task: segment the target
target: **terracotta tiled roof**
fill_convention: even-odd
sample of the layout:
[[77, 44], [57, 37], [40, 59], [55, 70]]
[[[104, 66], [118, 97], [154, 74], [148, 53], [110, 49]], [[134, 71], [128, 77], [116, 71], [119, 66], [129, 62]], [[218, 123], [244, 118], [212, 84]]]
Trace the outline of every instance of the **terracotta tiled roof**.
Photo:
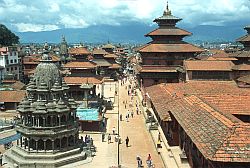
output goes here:
[[64, 77], [65, 82], [69, 85], [81, 85], [86, 83], [93, 84], [100, 84], [102, 83], [102, 79], [97, 78], [93, 77]]
[[184, 65], [186, 69], [186, 70], [203, 71], [231, 71], [234, 64], [230, 61], [225, 61], [209, 60], [205, 61], [207, 60], [201, 61], [203, 60], [186, 60], [185, 62], [184, 60]]
[[103, 58], [118, 58], [118, 55], [116, 54], [108, 54], [103, 56], [105, 57]]
[[227, 57], [216, 57], [215, 59], [219, 61], [237, 61], [238, 59], [237, 58]]
[[11, 85], [11, 89], [12, 88], [16, 90], [23, 90], [21, 89], [25, 88], [26, 85], [20, 81], [17, 81]]
[[250, 75], [246, 75], [246, 76], [239, 77], [237, 80], [237, 81], [242, 82], [249, 84], [250, 84]]
[[239, 58], [246, 57], [250, 57], [250, 51], [239, 51], [229, 54], [229, 57], [234, 57]]
[[96, 67], [96, 64], [91, 62], [69, 62], [65, 64], [64, 67], [64, 68], [79, 69], [92, 69]]
[[106, 44], [101, 48], [106, 49], [110, 48], [108, 49], [114, 49], [115, 47], [115, 46], [109, 43], [107, 44]]
[[[250, 92], [236, 87], [238, 86], [212, 82], [200, 83], [196, 82], [194, 83], [171, 84], [157, 85], [146, 88], [147, 91], [155, 108], [162, 120], [169, 121], [170, 117], [169, 112], [173, 114], [173, 116], [191, 139], [198, 149], [206, 159], [214, 161], [231, 162], [250, 162], [250, 151], [249, 147], [250, 143], [250, 123], [245, 123], [235, 117], [231, 114], [234, 110], [229, 108], [231, 102], [237, 108], [236, 102], [245, 98], [248, 97], [242, 104], [248, 104], [250, 96], [249, 95]], [[204, 97], [212, 92], [215, 96], [214, 102], [222, 99], [225, 103], [223, 104], [220, 102], [213, 103]], [[231, 93], [234, 97], [230, 97], [230, 95], [225, 94], [225, 102], [217, 93]], [[238, 110], [238, 114], [247, 112], [248, 107], [245, 105], [242, 111]], [[178, 85], [183, 87], [177, 87], [173, 90], [169, 87]], [[214, 98], [211, 94], [208, 98]], [[202, 99], [196, 96], [202, 96]], [[242, 92], [236, 92], [240, 90]], [[241, 104], [238, 107], [239, 108]]]
[[14, 90], [12, 91], [0, 91], [0, 102], [6, 102], [10, 103], [13, 102], [11, 103], [17, 102], [17, 103], [21, 102], [24, 98], [26, 93], [26, 91], [22, 90], [14, 91]]
[[235, 41], [242, 42], [249, 42], [250, 40], [250, 35], [248, 34], [244, 36], [239, 38], [240, 39], [238, 39]]
[[177, 68], [179, 67], [173, 66], [168, 66], [152, 65], [143, 65], [141, 68], [140, 72], [143, 73], [152, 73], [156, 72], [154, 73], [159, 72], [172, 72], [176, 73], [177, 72]]
[[250, 150], [248, 146], [250, 145], [250, 136], [246, 136], [250, 134], [250, 124], [246, 124], [235, 118], [226, 115], [212, 108], [195, 96], [190, 96], [183, 99], [178, 99], [168, 104], [171, 112], [184, 130], [194, 143], [198, 149], [206, 159], [214, 161], [227, 162], [250, 162]]
[[144, 46], [139, 49], [139, 52], [165, 52], [170, 52], [175, 53], [177, 52], [181, 53], [186, 52], [198, 53], [203, 52], [203, 50], [193, 45], [187, 43], [179, 44], [156, 44], [150, 43]]
[[232, 67], [233, 70], [244, 71], [249, 71], [250, 69], [250, 65], [246, 64], [239, 64], [241, 65], [236, 65]]
[[218, 94], [223, 94], [242, 95], [246, 95], [250, 94], [250, 90], [246, 89], [238, 88], [237, 84], [235, 82], [231, 81], [188, 81], [190, 82], [182, 83], [173, 83], [175, 84], [170, 83], [166, 84], [165, 87], [170, 93], [175, 94], [178, 96], [191, 95], [199, 95]]
[[121, 68], [121, 65], [117, 64], [113, 64], [108, 68], [111, 69], [117, 69]]
[[68, 53], [72, 55], [87, 55], [92, 54], [84, 47], [80, 47], [76, 48], [69, 48], [69, 52]]
[[170, 114], [168, 113], [169, 109], [168, 107], [168, 103], [174, 100], [175, 97], [170, 93], [161, 86], [163, 85], [154, 85], [150, 87], [148, 87], [146, 88], [146, 92], [148, 92], [150, 96], [150, 98], [153, 103], [153, 104], [156, 109], [159, 116], [162, 121], [171, 121]]
[[[41, 54], [33, 54], [35, 55], [25, 56], [23, 59], [23, 64], [39, 64], [42, 56]], [[51, 58], [53, 62], [59, 62], [60, 60], [61, 59], [57, 56], [55, 55], [51, 55], [50, 53]]]
[[176, 28], [168, 28], [170, 29], [162, 28], [158, 28], [147, 34], [144, 36], [153, 36], [158, 35], [163, 36], [161, 35], [170, 36], [168, 35], [173, 36], [171, 35], [177, 36], [175, 35], [186, 36], [191, 35], [193, 34], [185, 30], [178, 28], [174, 27]]
[[225, 58], [229, 57], [229, 54], [224, 51], [225, 50], [212, 49], [208, 51], [210, 51], [211, 52], [213, 57], [218, 58], [222, 58], [220, 57], [224, 58], [227, 57]]
[[233, 114], [244, 115], [250, 115], [250, 95], [235, 95], [231, 93], [232, 94], [220, 94], [202, 95], [198, 96], [200, 97], [210, 105], [220, 111], [229, 113]]
[[93, 55], [104, 55], [108, 54], [105, 50], [101, 49], [94, 48], [94, 50], [92, 52]]

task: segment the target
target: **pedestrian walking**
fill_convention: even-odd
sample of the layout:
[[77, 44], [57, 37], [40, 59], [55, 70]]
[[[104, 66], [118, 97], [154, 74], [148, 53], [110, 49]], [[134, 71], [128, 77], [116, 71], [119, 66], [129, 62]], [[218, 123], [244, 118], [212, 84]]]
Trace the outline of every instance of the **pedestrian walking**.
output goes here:
[[152, 159], [150, 154], [149, 153], [146, 161], [147, 165], [148, 168], [150, 168], [152, 167]]
[[136, 111], [137, 115], [139, 115], [139, 110], [137, 106]]
[[0, 165], [2, 166], [3, 159], [3, 155], [0, 151]]
[[158, 141], [162, 142], [161, 141], [161, 136], [159, 131], [158, 137]]
[[108, 138], [108, 144], [111, 143], [111, 135], [109, 133]]
[[126, 122], [128, 122], [128, 116], [126, 114]]
[[126, 143], [126, 147], [128, 147], [129, 141], [128, 135], [125, 141]]
[[105, 133], [103, 131], [102, 136], [102, 142], [104, 142], [105, 138]]
[[122, 121], [122, 114], [120, 114], [120, 121]]
[[125, 105], [125, 110], [126, 108], [126, 103]]
[[134, 112], [132, 110], [131, 115], [132, 119], [133, 118]]
[[127, 118], [129, 118], [130, 111], [128, 109], [127, 114]]
[[115, 127], [112, 128], [113, 135], [115, 135]]
[[136, 159], [137, 161], [138, 168], [141, 168], [142, 166], [142, 161], [140, 157], [140, 156], [137, 155]]

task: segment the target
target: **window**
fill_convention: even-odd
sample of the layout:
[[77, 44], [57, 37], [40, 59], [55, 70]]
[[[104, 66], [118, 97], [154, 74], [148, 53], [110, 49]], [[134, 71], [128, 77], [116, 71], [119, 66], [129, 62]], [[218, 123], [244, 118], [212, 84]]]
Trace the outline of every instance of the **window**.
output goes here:
[[10, 71], [13, 71], [13, 67], [9, 68], [12, 70]]
[[14, 63], [17, 63], [17, 59], [14, 59]]
[[17, 67], [15, 67], [15, 70], [17, 70]]
[[13, 62], [13, 60], [10, 60], [11, 65]]
[[7, 71], [9, 71], [9, 68], [7, 68]]

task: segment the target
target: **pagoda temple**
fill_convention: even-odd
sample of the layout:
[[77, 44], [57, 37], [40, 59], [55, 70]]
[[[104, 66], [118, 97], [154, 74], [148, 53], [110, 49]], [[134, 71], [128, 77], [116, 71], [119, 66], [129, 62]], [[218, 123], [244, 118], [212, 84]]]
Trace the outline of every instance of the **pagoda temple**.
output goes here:
[[249, 63], [250, 53], [250, 25], [244, 28], [247, 32], [247, 34], [243, 36], [236, 40], [236, 41], [242, 43], [244, 47], [243, 50], [235, 52], [230, 54], [230, 57], [238, 58], [236, 59], [238, 60], [234, 62], [237, 64], [244, 64], [242, 63], [249, 64], [250, 62]]
[[15, 146], [8, 151], [5, 156], [9, 163], [17, 164], [20, 167], [57, 167], [81, 160], [86, 159], [86, 154], [81, 152], [79, 145], [78, 121], [76, 117], [76, 102], [72, 99], [68, 97], [68, 92], [69, 88], [62, 78], [58, 68], [52, 61], [50, 56], [48, 54], [48, 45], [45, 45], [42, 59], [36, 68], [34, 77], [27, 86], [27, 96], [19, 105], [17, 110], [20, 115], [20, 119], [16, 127], [17, 133], [21, 135], [21, 137], [17, 142], [17, 146]]
[[141, 54], [142, 62], [142, 66], [138, 68], [139, 72], [139, 77], [144, 86], [148, 86], [160, 83], [173, 83], [178, 82], [184, 80], [185, 76], [185, 72], [183, 69], [183, 60], [191, 58], [194, 58], [197, 54], [202, 52], [203, 50], [195, 46], [190, 44], [183, 41], [183, 38], [192, 34], [185, 30], [176, 27], [177, 22], [181, 21], [183, 19], [173, 16], [167, 4], [167, 6], [161, 17], [155, 19], [154, 22], [158, 24], [158, 28], [147, 34], [144, 36], [152, 38], [152, 41], [145, 45], [139, 48], [138, 52]]
[[60, 45], [60, 53], [61, 61], [65, 62], [65, 61], [68, 57], [68, 47], [67, 43], [65, 39], [65, 36], [62, 36], [62, 41]]

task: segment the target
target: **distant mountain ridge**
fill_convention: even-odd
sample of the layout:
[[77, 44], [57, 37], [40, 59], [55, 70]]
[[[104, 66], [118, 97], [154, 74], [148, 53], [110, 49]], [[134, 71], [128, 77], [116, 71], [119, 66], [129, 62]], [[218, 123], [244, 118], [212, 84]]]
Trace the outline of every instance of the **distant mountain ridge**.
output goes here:
[[[15, 32], [20, 38], [21, 43], [42, 43], [46, 41], [50, 43], [57, 43], [61, 42], [62, 35], [65, 36], [68, 43], [77, 43], [81, 42], [94, 43], [105, 43], [108, 41], [115, 43], [147, 43], [152, 39], [143, 36], [157, 27], [157, 25], [150, 26], [146, 24], [136, 22], [132, 22], [124, 25], [114, 26], [110, 25], [98, 25], [92, 26], [85, 28], [70, 28], [60, 29], [52, 31], [34, 32]], [[180, 25], [179, 27], [193, 33], [192, 37], [188, 37], [184, 40], [189, 42], [202, 41], [214, 42], [215, 41], [235, 41], [237, 38], [246, 34], [242, 26], [199, 26], [192, 28], [184, 27]]]

